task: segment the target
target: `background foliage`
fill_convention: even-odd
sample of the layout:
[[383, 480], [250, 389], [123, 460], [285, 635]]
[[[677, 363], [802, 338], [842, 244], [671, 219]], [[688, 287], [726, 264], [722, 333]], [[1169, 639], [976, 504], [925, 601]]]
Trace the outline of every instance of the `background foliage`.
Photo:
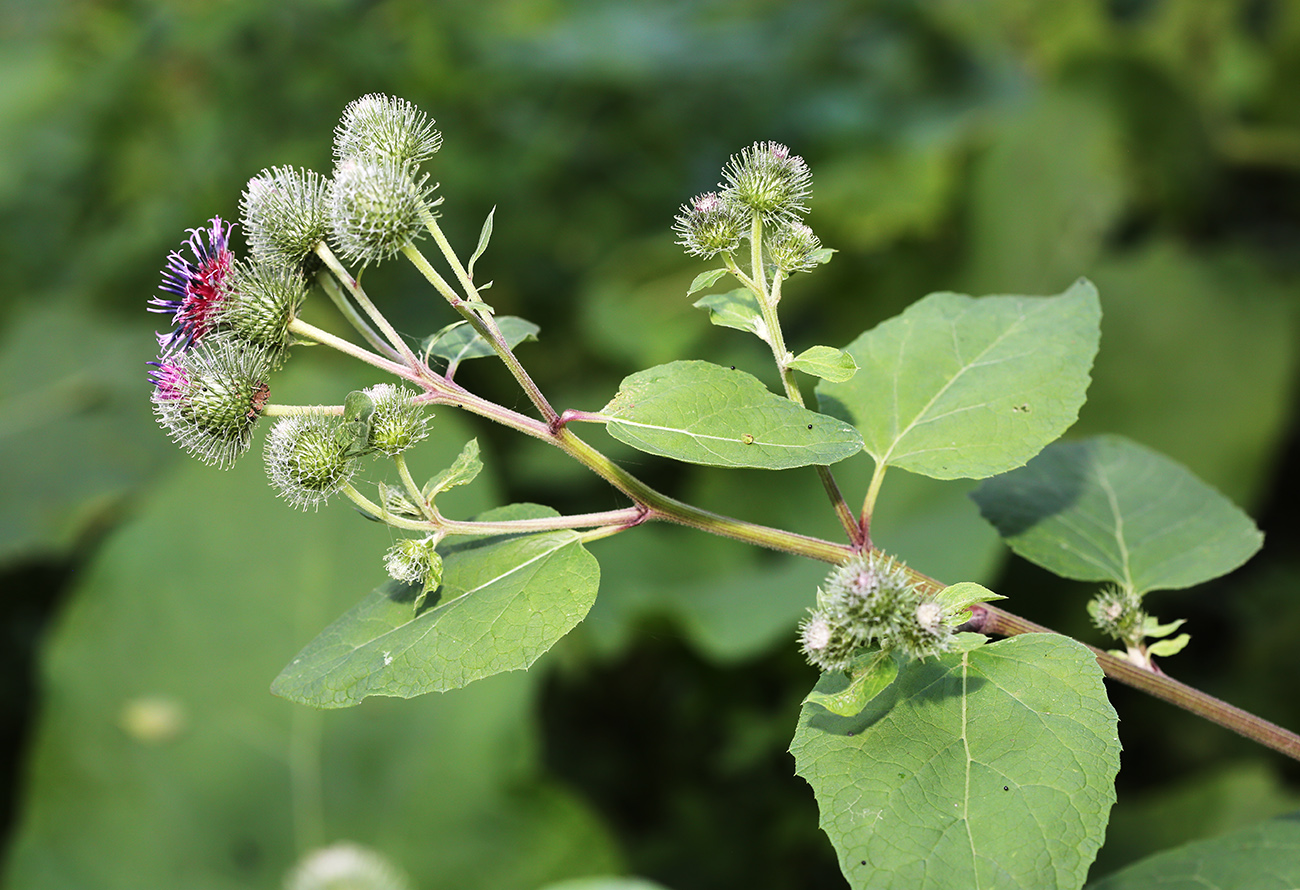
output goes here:
[[[490, 0], [481, 3], [9, 0], [0, 6], [0, 558], [6, 684], [0, 687], [9, 881], [15, 887], [161, 886], [274, 886], [298, 856], [319, 843], [349, 838], [391, 856], [420, 887], [536, 887], [550, 880], [625, 869], [675, 888], [841, 886], [832, 851], [786, 749], [813, 673], [796, 654], [791, 631], [823, 569], [666, 527], [601, 541], [601, 594], [589, 619], [530, 672], [410, 703], [375, 702], [321, 719], [265, 691], [280, 665], [380, 579], [384, 536], [342, 507], [303, 519], [275, 502], [252, 457], [227, 476], [186, 462], [149, 420], [143, 361], [153, 354], [152, 319], [142, 312], [168, 251], [212, 214], [235, 217], [243, 181], [272, 163], [329, 168], [329, 131], [346, 101], [371, 90], [405, 96], [435, 115], [447, 139], [438, 160], [448, 235], [468, 251], [488, 210], [498, 207], [493, 245], [481, 263], [496, 307], [541, 323], [540, 340], [520, 353], [556, 406], [598, 409], [630, 372], [679, 357], [732, 362], [774, 383], [750, 339], [710, 325], [684, 294], [700, 267], [680, 254], [667, 227], [679, 203], [710, 186], [727, 155], [759, 138], [787, 142], [814, 170], [813, 226], [836, 258], [788, 287], [782, 311], [792, 347], [847, 341], [928, 292], [1056, 293], [1086, 274], [1102, 294], [1102, 349], [1076, 434], [1119, 432], [1172, 456], [1246, 508], [1268, 535], [1263, 554], [1227, 579], [1149, 601], [1161, 618], [1190, 617], [1191, 646], [1169, 666], [1173, 674], [1289, 727], [1300, 727], [1292, 654], [1300, 620], [1295, 500], [1300, 186], [1300, 7], [1282, 0], [1111, 0], [1105, 3], [957, 2]], [[1213, 836], [1298, 806], [1300, 774], [1295, 765], [1123, 688], [1114, 690], [1125, 754], [1111, 831], [1094, 876], [1185, 839]], [[878, 515], [879, 541], [936, 578], [979, 581], [1010, 597], [1011, 609], [1093, 642], [1082, 606], [1088, 590], [1006, 557], [960, 483], [940, 483], [891, 474]], [[694, 503], [812, 534], [837, 534], [811, 470], [774, 474], [670, 466], [609, 444], [655, 484]], [[496, 493], [576, 512], [622, 506], [601, 485], [538, 444], [478, 429]], [[368, 287], [403, 331], [420, 338], [451, 321], [412, 274], [394, 262], [375, 271]], [[353, 385], [328, 357], [301, 350], [285, 390], [341, 393]], [[468, 435], [446, 410], [427, 459], [429, 472]], [[473, 385], [513, 403], [509, 378], [482, 361], [462, 372]], [[836, 468], [847, 491], [865, 487], [866, 456]], [[467, 512], [489, 503], [482, 489], [462, 503]]]

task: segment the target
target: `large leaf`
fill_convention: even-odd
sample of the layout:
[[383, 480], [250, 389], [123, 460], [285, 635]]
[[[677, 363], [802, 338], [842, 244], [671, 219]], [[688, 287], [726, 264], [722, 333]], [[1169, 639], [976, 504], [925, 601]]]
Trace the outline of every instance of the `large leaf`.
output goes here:
[[[522, 536], [478, 538], [448, 549], [444, 557], [442, 581], [436, 604], [417, 612], [414, 607], [419, 587], [391, 581], [375, 589], [359, 604], [328, 627], [289, 664], [271, 686], [274, 693], [315, 707], [332, 708], [353, 705], [370, 695], [408, 697], [462, 687], [475, 680], [506, 671], [525, 669], [584, 618], [595, 599], [600, 569], [575, 532], [562, 530]], [[548, 509], [531, 504], [491, 510], [482, 518], [496, 521], [559, 515]]]
[[1300, 813], [1273, 819], [1221, 837], [1193, 843], [1155, 855], [1088, 886], [1089, 890], [1146, 890], [1153, 887], [1169, 890], [1290, 890], [1300, 885]]
[[[905, 666], [892, 686], [854, 717], [837, 716], [811, 703], [805, 704], [791, 748], [799, 774], [812, 785], [821, 813], [821, 823], [839, 854], [841, 867], [852, 887], [934, 890], [1078, 888], [1102, 840], [1119, 762], [1118, 720], [1106, 697], [1101, 672], [1092, 653], [1080, 643], [1055, 635], [1031, 634]], [[817, 687], [836, 682], [828, 676]]]
[[143, 482], [180, 455], [151, 417], [144, 363], [157, 347], [153, 336], [77, 306], [55, 301], [25, 307], [11, 319], [0, 346], [0, 466], [4, 477], [0, 489], [0, 562], [36, 555], [47, 558], [68, 552], [86, 532], [105, 526]]
[[1259, 549], [1263, 538], [1252, 520], [1223, 496], [1174, 461], [1120, 436], [1101, 436], [1081, 441], [1054, 444], [1024, 467], [982, 483], [972, 495], [986, 519], [992, 523], [1016, 553], [1060, 575], [1080, 580], [1109, 581], [1143, 592], [1154, 589], [1181, 589], [1215, 578], [1239, 566]]
[[816, 390], [825, 412], [849, 420], [862, 432], [866, 449], [879, 463], [938, 478], [984, 478], [1024, 464], [1073, 423], [1084, 401], [1092, 362], [1098, 348], [1100, 311], [1096, 289], [1083, 279], [1057, 297], [994, 296], [977, 299], [953, 293], [934, 293], [857, 338], [847, 349], [860, 370], [846, 383], [821, 382]]
[[615, 398], [602, 410], [610, 435], [640, 450], [683, 461], [714, 466], [778, 469], [835, 463], [861, 451], [861, 438], [852, 427], [836, 419], [813, 412], [769, 391], [758, 379], [742, 371], [700, 361], [678, 361], [645, 370], [624, 379]]
[[[99, 547], [42, 646], [42, 705], [26, 759], [22, 805], [5, 866], [4, 886], [32, 890], [139, 890], [143, 888], [281, 888], [285, 873], [305, 850], [343, 838], [370, 847], [400, 866], [421, 890], [489, 890], [537, 887], [566, 877], [620, 870], [613, 842], [590, 811], [542, 773], [533, 719], [542, 677], [537, 671], [504, 674], [417, 704], [374, 698], [354, 710], [318, 712], [267, 694], [266, 685], [293, 651], [292, 642], [347, 606], [357, 588], [379, 575], [390, 532], [339, 503], [307, 516], [288, 509], [268, 490], [261, 462], [250, 456], [226, 473], [184, 460]], [[450, 413], [418, 453], [450, 463], [467, 432]], [[353, 380], [304, 392], [277, 391], [294, 401], [320, 402], [363, 383]], [[480, 509], [490, 478], [451, 493], [467, 510]]]

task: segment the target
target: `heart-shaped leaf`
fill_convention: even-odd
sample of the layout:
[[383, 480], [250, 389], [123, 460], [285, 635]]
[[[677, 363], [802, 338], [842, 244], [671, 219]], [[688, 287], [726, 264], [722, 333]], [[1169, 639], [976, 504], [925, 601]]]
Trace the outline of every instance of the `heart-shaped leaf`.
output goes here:
[[[799, 774], [812, 785], [821, 813], [821, 824], [837, 850], [843, 872], [853, 888], [924, 887], [933, 890], [1079, 888], [1103, 839], [1119, 764], [1116, 714], [1109, 704], [1095, 657], [1084, 645], [1057, 635], [1029, 634], [905, 665], [892, 685], [855, 716], [843, 717], [806, 703], [791, 746]], [[832, 680], [824, 678], [817, 687], [829, 690]]]
[[1022, 465], [1072, 425], [1084, 401], [1092, 362], [1098, 347], [1100, 308], [1095, 287], [1082, 280], [1057, 297], [992, 296], [977, 299], [953, 293], [932, 293], [896, 317], [859, 336], [847, 349], [860, 370], [844, 383], [822, 382], [816, 389], [824, 412], [850, 421], [862, 432], [866, 449], [879, 463], [938, 478], [984, 478]]
[[1261, 547], [1263, 537], [1252, 520], [1226, 498], [1180, 464], [1120, 436], [1102, 436], [1074, 442], [1055, 443], [1024, 467], [982, 483], [972, 495], [985, 518], [993, 524], [1015, 553], [1061, 576], [1086, 581], [1109, 581], [1141, 593], [1154, 589], [1181, 589], [1215, 578], [1241, 565]]

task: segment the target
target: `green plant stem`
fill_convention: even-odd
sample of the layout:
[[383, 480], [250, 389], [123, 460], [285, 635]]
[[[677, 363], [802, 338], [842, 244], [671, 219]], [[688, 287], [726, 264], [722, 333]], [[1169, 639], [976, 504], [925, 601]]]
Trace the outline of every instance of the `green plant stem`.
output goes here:
[[870, 528], [875, 505], [888, 465], [877, 460], [865, 499], [860, 519], [861, 525], [865, 532], [868, 545], [870, 544]]
[[476, 288], [437, 222], [436, 218], [428, 208], [423, 209], [424, 224], [460, 282], [467, 299], [461, 299], [412, 243], [403, 248], [404, 254], [466, 320], [489, 344], [548, 424], [558, 421], [558, 414], [511, 350], [492, 314], [476, 312], [473, 304], [481, 302]]
[[430, 501], [426, 499], [421, 489], [416, 483], [410, 472], [404, 453], [395, 454], [393, 459], [408, 496], [429, 522], [437, 523], [441, 517]]
[[619, 531], [644, 521], [647, 511], [639, 507], [631, 507], [605, 512], [528, 519], [497, 521], [465, 521], [448, 519], [439, 515], [436, 521], [414, 520], [396, 516], [364, 496], [350, 484], [346, 484], [339, 490], [365, 514], [396, 528], [425, 532], [439, 532], [445, 535], [521, 534], [560, 530], [596, 528], [609, 528]]
[[365, 349], [302, 320], [295, 317], [289, 324], [288, 330], [297, 335], [337, 350], [382, 370], [426, 387], [434, 382], [429, 376], [415, 369], [391, 360]]
[[[1210, 721], [1294, 759], [1300, 760], [1300, 736], [1275, 724], [1178, 681], [1165, 674], [1141, 668], [1126, 660], [1089, 646], [1106, 675]], [[1026, 633], [1056, 633], [1048, 628], [987, 604], [971, 606], [972, 618], [968, 625], [982, 633], [1010, 636]]]
[[[773, 276], [770, 294], [759, 292], [758, 297], [764, 323], [769, 333], [769, 342], [787, 397], [802, 408], [805, 404], [793, 370], [790, 365], [794, 355], [786, 348], [777, 308], [780, 298], [781, 274], [778, 270]], [[854, 547], [861, 547], [865, 540], [863, 528], [855, 519], [829, 467], [816, 465], [816, 470], [838, 519]]]
[[556, 444], [644, 508], [647, 512], [646, 519], [661, 519], [767, 548], [836, 564], [842, 563], [850, 554], [850, 549], [844, 545], [751, 523], [703, 510], [660, 493], [618, 466], [603, 454], [565, 428], [555, 431]]
[[401, 355], [371, 328], [364, 318], [347, 299], [334, 276], [328, 270], [321, 270], [317, 275], [318, 282], [345, 319], [361, 334], [366, 341], [387, 358], [397, 361], [401, 361]]
[[355, 277], [349, 274], [323, 240], [317, 245], [316, 253], [362, 309], [366, 313], [387, 339], [390, 345], [399, 353], [401, 360], [415, 371], [421, 365], [410, 348], [388, 321], [378, 310], [370, 300]]

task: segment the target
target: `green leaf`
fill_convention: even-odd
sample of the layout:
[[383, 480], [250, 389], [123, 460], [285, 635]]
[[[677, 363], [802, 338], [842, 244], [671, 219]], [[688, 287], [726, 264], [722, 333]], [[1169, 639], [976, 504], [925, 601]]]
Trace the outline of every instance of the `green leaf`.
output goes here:
[[1155, 618], [1151, 616], [1147, 616], [1144, 623], [1143, 630], [1143, 636], [1147, 638], [1159, 638], [1166, 637], [1185, 623], [1187, 619], [1178, 619], [1172, 622], [1162, 624]]
[[968, 610], [973, 605], [1007, 598], [973, 582], [960, 582], [960, 583], [946, 587], [935, 596], [935, 600], [942, 606], [946, 615], [964, 622], [969, 617]]
[[[473, 538], [445, 550], [442, 584], [435, 606], [413, 615], [412, 602], [419, 592], [416, 586], [390, 582], [378, 588], [319, 635], [276, 678], [271, 692], [321, 709], [351, 706], [372, 695], [407, 697], [462, 687], [473, 681], [506, 671], [523, 670], [582, 620], [596, 597], [599, 571], [595, 558], [582, 547], [577, 532], [563, 530], [523, 536]], [[559, 515], [537, 505], [517, 505], [490, 511], [482, 519], [499, 520]]]
[[727, 274], [727, 269], [721, 268], [700, 273], [696, 276], [687, 292], [687, 297], [703, 289], [711, 286], [722, 277]]
[[1119, 764], [1118, 720], [1108, 701], [1095, 657], [1084, 645], [1054, 634], [1029, 634], [903, 666], [895, 683], [858, 715], [847, 719], [805, 704], [791, 748], [799, 774], [812, 785], [821, 813], [821, 824], [838, 853], [843, 872], [853, 888], [925, 887], [931, 890], [1078, 888], [1102, 842]]
[[836, 383], [842, 383], [852, 378], [857, 370], [857, 365], [852, 356], [841, 350], [826, 346], [813, 346], [801, 353], [790, 363], [791, 367], [817, 377]]
[[486, 218], [480, 233], [477, 245], [467, 264], [466, 270], [469, 278], [473, 280], [473, 272], [476, 261], [483, 255], [487, 248], [493, 232], [493, 222], [496, 207], [494, 206]]
[[859, 713], [894, 681], [898, 674], [898, 663], [886, 652], [878, 651], [868, 655], [856, 657], [848, 672], [837, 672], [826, 676], [805, 699], [805, 703], [813, 703], [838, 716], [851, 717]]
[[610, 435], [637, 449], [683, 461], [714, 466], [778, 469], [835, 463], [861, 450], [861, 438], [853, 428], [835, 419], [808, 410], [770, 392], [758, 379], [744, 372], [701, 361], [679, 361], [645, 370], [624, 379], [616, 396], [602, 410]]
[[768, 343], [768, 329], [762, 317], [762, 311], [754, 294], [745, 287], [722, 293], [708, 295], [695, 302], [692, 306], [708, 310], [710, 323], [717, 325], [751, 333]]
[[[472, 328], [467, 321], [462, 320], [452, 323], [426, 338], [421, 345], [425, 357], [434, 356], [445, 359], [452, 367], [468, 359], [493, 356], [495, 352], [488, 341]], [[503, 316], [496, 321], [508, 346], [512, 349], [526, 340], [536, 340], [540, 327], [516, 316]]]
[[343, 402], [343, 424], [338, 428], [337, 436], [347, 443], [348, 453], [356, 455], [363, 454], [370, 450], [370, 442], [371, 420], [375, 410], [375, 402], [365, 391], [353, 391], [348, 393]]
[[985, 518], [994, 525], [1015, 553], [1057, 574], [1079, 580], [1113, 582], [1141, 593], [1155, 589], [1182, 589], [1219, 576], [1244, 563], [1262, 545], [1262, 536], [1251, 519], [1219, 493], [1172, 460], [1120, 436], [1104, 436], [1053, 445], [1023, 468], [985, 482], [972, 494]]
[[432, 502], [439, 493], [454, 487], [468, 484], [474, 480], [484, 468], [479, 456], [479, 448], [476, 437], [468, 441], [451, 466], [445, 469], [433, 477], [423, 486], [422, 493], [425, 499]]
[[[261, 461], [248, 457], [223, 473], [190, 460], [179, 461], [135, 501], [131, 515], [107, 534], [70, 585], [59, 615], [41, 641], [40, 677], [55, 693], [44, 700], [27, 742], [23, 798], [7, 848], [3, 885], [28, 890], [132, 890], [179, 887], [230, 890], [284, 887], [286, 871], [308, 846], [343, 838], [376, 850], [403, 868], [415, 888], [473, 890], [541, 887], [567, 877], [622, 868], [618, 845], [587, 805], [547, 776], [536, 720], [545, 679], [542, 671], [505, 673], [455, 693], [414, 703], [372, 700], [358, 708], [321, 714], [266, 693], [267, 684], [286, 661], [286, 644], [350, 605], [357, 589], [372, 584], [391, 533], [342, 508], [295, 516], [268, 493]], [[290, 366], [277, 379], [277, 397], [292, 403], [322, 402], [363, 384], [364, 378]], [[423, 446], [449, 462], [466, 437], [467, 429], [449, 412]], [[307, 370], [312, 383], [306, 391], [292, 380]], [[460, 500], [479, 497], [462, 488]]]
[[1169, 890], [1288, 890], [1300, 885], [1300, 813], [1280, 817], [1213, 839], [1195, 842], [1153, 856], [1089, 885], [1087, 890], [1146, 890], [1153, 887]]
[[1083, 279], [1057, 297], [994, 296], [977, 299], [953, 293], [934, 293], [858, 338], [847, 348], [860, 370], [848, 383], [821, 382], [816, 389], [823, 411], [850, 421], [863, 433], [866, 449], [879, 463], [938, 478], [984, 478], [1024, 464], [1073, 423], [1084, 400], [1092, 362], [1098, 348], [1100, 308], [1095, 287]]
[[1184, 633], [1174, 638], [1159, 640], [1148, 645], [1147, 650], [1150, 655], [1160, 657], [1166, 657], [1174, 655], [1183, 650], [1190, 641], [1190, 634]]

